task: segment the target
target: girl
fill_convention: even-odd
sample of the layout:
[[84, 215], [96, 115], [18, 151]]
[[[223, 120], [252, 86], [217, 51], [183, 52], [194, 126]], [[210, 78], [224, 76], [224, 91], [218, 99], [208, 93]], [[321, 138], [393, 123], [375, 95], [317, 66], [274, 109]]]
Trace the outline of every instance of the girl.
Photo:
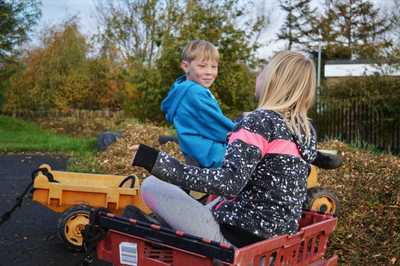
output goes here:
[[[141, 187], [143, 199], [148, 206], [175, 229], [216, 241], [228, 242], [238, 247], [280, 234], [291, 234], [297, 231], [303, 203], [306, 198], [306, 181], [311, 162], [316, 158], [316, 135], [308, 120], [307, 113], [313, 103], [315, 92], [315, 68], [312, 61], [299, 53], [284, 51], [275, 55], [257, 79], [258, 108], [249, 114], [235, 126], [229, 137], [229, 141], [222, 166], [214, 169], [206, 169], [185, 165], [167, 154], [141, 144], [134, 157], [133, 165], [145, 167], [154, 177], [146, 178]], [[204, 206], [189, 196], [178, 187], [222, 196], [208, 206]]]

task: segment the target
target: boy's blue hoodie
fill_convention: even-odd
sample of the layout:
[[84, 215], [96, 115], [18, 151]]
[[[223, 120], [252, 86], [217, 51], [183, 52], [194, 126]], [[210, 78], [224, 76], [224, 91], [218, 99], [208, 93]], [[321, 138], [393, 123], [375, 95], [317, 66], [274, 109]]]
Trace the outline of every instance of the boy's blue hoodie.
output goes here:
[[184, 155], [192, 158], [199, 162], [200, 166], [208, 168], [219, 167], [222, 163], [225, 152], [228, 132], [232, 131], [234, 124], [230, 119], [224, 116], [217, 101], [208, 89], [193, 81], [186, 79], [186, 76], [180, 76], [172, 86], [167, 96], [161, 104], [161, 108], [165, 115], [168, 122], [174, 125], [176, 129], [180, 148]]

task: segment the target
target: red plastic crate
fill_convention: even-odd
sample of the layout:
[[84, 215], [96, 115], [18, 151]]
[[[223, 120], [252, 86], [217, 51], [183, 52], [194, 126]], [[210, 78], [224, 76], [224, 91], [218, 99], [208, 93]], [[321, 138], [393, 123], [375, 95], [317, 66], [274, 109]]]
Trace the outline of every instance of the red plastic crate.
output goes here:
[[[332, 266], [337, 265], [337, 257], [336, 255], [328, 259], [323, 259], [326, 249], [329, 236], [335, 229], [337, 221], [335, 217], [314, 212], [305, 211], [301, 220], [299, 232], [294, 235], [285, 235], [262, 241], [233, 251], [234, 255], [232, 261], [224, 261], [219, 265], [228, 266], [272, 265], [279, 266], [301, 266], [306, 265], [315, 266], [319, 265]], [[114, 265], [130, 265], [122, 263], [120, 255], [120, 245], [136, 245], [136, 264], [132, 263], [131, 265], [144, 266], [186, 266], [190, 265], [207, 266], [212, 266], [214, 260], [212, 258], [179, 248], [170, 244], [160, 243], [156, 238], [152, 240], [114, 230], [108, 230], [106, 237], [97, 244], [97, 255], [99, 259], [110, 262]], [[181, 237], [185, 238], [185, 234], [179, 234], [175, 237]], [[159, 228], [153, 227], [156, 232]], [[223, 247], [228, 249], [231, 247]]]

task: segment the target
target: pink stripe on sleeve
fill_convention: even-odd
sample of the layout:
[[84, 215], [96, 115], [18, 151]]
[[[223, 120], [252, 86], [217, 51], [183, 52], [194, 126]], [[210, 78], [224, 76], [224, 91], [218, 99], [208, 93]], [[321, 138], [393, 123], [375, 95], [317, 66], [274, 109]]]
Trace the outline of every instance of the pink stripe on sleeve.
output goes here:
[[296, 144], [295, 143], [288, 140], [278, 139], [276, 139], [269, 143], [268, 148], [266, 153], [275, 154], [283, 154], [290, 155], [298, 157], [301, 157], [300, 153]]
[[248, 144], [253, 145], [259, 148], [262, 153], [263, 157], [265, 154], [265, 149], [266, 151], [268, 145], [268, 141], [262, 136], [256, 133], [251, 132], [245, 129], [242, 128], [237, 131], [232, 133], [229, 138], [229, 144], [236, 140], [240, 140]]
[[301, 157], [297, 145], [293, 142], [288, 140], [278, 139], [269, 142], [262, 136], [260, 134], [254, 133], [242, 128], [238, 131], [231, 134], [229, 138], [229, 144], [236, 140], [240, 140], [248, 144], [253, 145], [259, 148], [263, 157], [267, 154], [277, 154], [290, 155], [298, 157]]

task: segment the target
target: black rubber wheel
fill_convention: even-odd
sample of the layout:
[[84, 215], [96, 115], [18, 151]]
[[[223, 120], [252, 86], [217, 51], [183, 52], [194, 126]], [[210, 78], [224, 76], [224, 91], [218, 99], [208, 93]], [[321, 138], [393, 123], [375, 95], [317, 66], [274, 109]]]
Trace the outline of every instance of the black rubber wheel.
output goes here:
[[325, 188], [321, 187], [314, 187], [307, 190], [307, 202], [305, 208], [317, 211], [324, 213], [334, 214], [335, 216], [339, 216], [340, 212], [340, 203], [336, 195], [331, 191]]
[[83, 244], [83, 238], [81, 232], [84, 228], [89, 222], [89, 217], [91, 208], [87, 205], [81, 204], [72, 207], [63, 212], [58, 221], [57, 228], [58, 235], [63, 241], [69, 249], [76, 251], [82, 251], [83, 249], [82, 242]]

